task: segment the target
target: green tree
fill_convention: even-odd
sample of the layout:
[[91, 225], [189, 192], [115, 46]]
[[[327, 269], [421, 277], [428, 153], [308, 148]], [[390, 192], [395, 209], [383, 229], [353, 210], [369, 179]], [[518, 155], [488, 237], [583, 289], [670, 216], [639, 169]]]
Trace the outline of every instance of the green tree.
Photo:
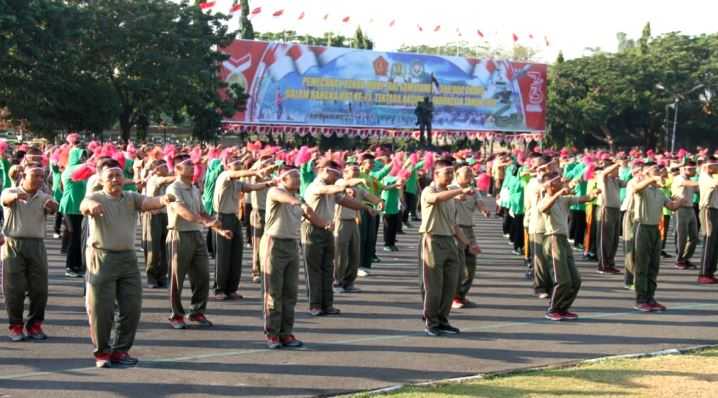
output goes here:
[[252, 23], [249, 18], [250, 8], [248, 0], [241, 0], [241, 6], [240, 29], [240, 38], [248, 40], [255, 40], [255, 34]]

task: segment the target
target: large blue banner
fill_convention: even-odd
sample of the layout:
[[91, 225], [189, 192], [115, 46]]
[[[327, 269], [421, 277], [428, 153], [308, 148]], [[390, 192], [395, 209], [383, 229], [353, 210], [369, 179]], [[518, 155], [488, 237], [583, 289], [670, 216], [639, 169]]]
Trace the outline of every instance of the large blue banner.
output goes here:
[[222, 65], [221, 77], [231, 84], [241, 84], [250, 96], [246, 112], [235, 115], [232, 121], [246, 123], [318, 126], [372, 127], [413, 129], [416, 125], [415, 107], [427, 96], [434, 104], [433, 125], [435, 129], [454, 130], [543, 131], [545, 126], [546, 65], [406, 53], [380, 52], [343, 48], [308, 46], [293, 44], [238, 40], [224, 50], [231, 58]]

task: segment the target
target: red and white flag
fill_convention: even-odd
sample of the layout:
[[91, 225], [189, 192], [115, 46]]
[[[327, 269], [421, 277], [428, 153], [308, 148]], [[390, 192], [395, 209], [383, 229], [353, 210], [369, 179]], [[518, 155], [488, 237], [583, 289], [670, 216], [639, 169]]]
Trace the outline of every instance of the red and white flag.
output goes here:
[[300, 45], [294, 45], [287, 51], [287, 55], [292, 59], [297, 70], [302, 75], [306, 72], [313, 67], [318, 66], [318, 61], [315, 53], [311, 51], [311, 49], [306, 46]]
[[263, 61], [269, 72], [273, 80], [278, 81], [285, 77], [288, 74], [295, 70], [294, 61], [286, 54], [285, 45], [278, 45], [277, 46], [269, 50], [264, 57]]
[[478, 36], [482, 38], [483, 39], [485, 37], [482, 31], [481, 30], [477, 30], [477, 32]]
[[512, 33], [512, 38], [514, 43], [518, 42], [519, 38], [517, 35], [518, 34]]
[[305, 12], [301, 12], [301, 13], [298, 18], [298, 20], [303, 20], [305, 16]]
[[255, 16], [261, 13], [262, 12], [262, 8], [261, 7], [257, 7], [253, 9], [251, 13], [252, 16]]
[[438, 32], [441, 28], [441, 25], [436, 25], [434, 29], [433, 30], [434, 32]]
[[342, 21], [342, 22], [347, 23], [350, 21], [350, 17], [348, 16], [347, 16], [343, 18]]
[[216, 2], [215, 1], [211, 1], [209, 2], [203, 2], [198, 5], [201, 10], [207, 10], [211, 9], [215, 6]]
[[419, 32], [423, 32], [423, 27], [421, 25], [417, 25], [417, 27], [419, 31]]
[[271, 15], [274, 17], [279, 17], [279, 16], [283, 15], [284, 11], [284, 9], [281, 9], [276, 11]]
[[389, 23], [389, 27], [394, 27], [396, 23], [396, 20], [394, 19]]

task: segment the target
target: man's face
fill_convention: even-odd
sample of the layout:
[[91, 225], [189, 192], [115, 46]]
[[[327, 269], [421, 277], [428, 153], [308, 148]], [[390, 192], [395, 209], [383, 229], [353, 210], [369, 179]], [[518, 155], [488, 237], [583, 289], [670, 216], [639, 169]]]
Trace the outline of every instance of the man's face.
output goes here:
[[343, 173], [343, 178], [348, 180], [349, 179], [357, 178], [359, 175], [359, 168], [356, 166], [346, 166]]
[[470, 184], [472, 182], [473, 178], [473, 171], [469, 168], [463, 168], [456, 172], [456, 180], [458, 184], [462, 186], [466, 186]]
[[107, 192], [113, 195], [119, 194], [122, 190], [123, 180], [123, 175], [122, 171], [118, 168], [110, 168], [103, 170], [101, 175], [102, 179], [103, 189]]
[[334, 183], [338, 178], [340, 174], [335, 170], [331, 168], [327, 167], [320, 169], [320, 173], [319, 175], [320, 177], [325, 183], [330, 185]]
[[192, 178], [194, 175], [194, 167], [190, 159], [186, 159], [180, 163], [175, 166], [176, 175], [177, 175], [183, 178]]
[[169, 174], [169, 170], [166, 164], [164, 163], [163, 163], [156, 167], [155, 172], [156, 175], [161, 177], [165, 177]]
[[369, 171], [373, 169], [374, 165], [374, 160], [372, 159], [367, 159], [362, 162], [362, 169], [365, 171]]
[[282, 177], [282, 182], [285, 188], [290, 191], [295, 191], [299, 190], [300, 183], [299, 172], [291, 172]]
[[44, 171], [40, 168], [30, 168], [25, 171], [24, 176], [24, 180], [26, 185], [25, 188], [31, 191], [35, 191], [40, 188], [43, 182], [44, 178]]
[[444, 186], [450, 184], [453, 179], [454, 175], [454, 171], [453, 167], [448, 166], [443, 168], [438, 169], [434, 172], [435, 180], [439, 185]]

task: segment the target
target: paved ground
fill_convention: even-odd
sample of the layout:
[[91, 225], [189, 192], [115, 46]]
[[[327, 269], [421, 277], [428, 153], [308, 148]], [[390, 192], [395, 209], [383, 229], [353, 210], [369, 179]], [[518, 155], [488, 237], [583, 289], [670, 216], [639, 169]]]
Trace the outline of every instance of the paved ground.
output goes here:
[[[269, 351], [263, 347], [259, 287], [243, 280], [242, 291], [246, 299], [240, 302], [209, 303], [208, 317], [217, 325], [213, 329], [177, 331], [170, 329], [166, 321], [169, 311], [166, 291], [145, 289], [142, 321], [133, 354], [142, 359], [140, 368], [97, 370], [93, 366], [80, 280], [65, 280], [57, 240], [48, 240], [50, 259], [50, 297], [46, 325], [49, 341], [37, 343], [10, 343], [4, 336], [0, 341], [0, 397], [171, 396], [303, 396], [328, 395], [393, 385], [577, 360], [601, 356], [718, 343], [718, 308], [716, 288], [695, 285], [696, 271], [676, 271], [670, 261], [664, 260], [657, 297], [670, 308], [665, 314], [639, 314], [632, 312], [632, 292], [624, 290], [621, 276], [602, 276], [593, 272], [595, 264], [579, 262], [584, 284], [574, 308], [582, 317], [577, 323], [551, 323], [542, 318], [546, 303], [532, 296], [519, 261], [500, 234], [499, 219], [478, 219], [478, 238], [484, 250], [479, 262], [478, 281], [470, 296], [480, 307], [452, 312], [452, 322], [464, 332], [457, 337], [431, 338], [422, 335], [416, 265], [416, 229], [410, 229], [400, 237], [400, 253], [380, 253], [382, 260], [370, 277], [359, 281], [362, 293], [337, 297], [337, 306], [343, 310], [341, 317], [315, 318], [308, 317], [304, 289], [298, 306], [297, 335], [306, 342], [306, 349]], [[4, 307], [0, 311], [0, 324], [6, 324]]]

